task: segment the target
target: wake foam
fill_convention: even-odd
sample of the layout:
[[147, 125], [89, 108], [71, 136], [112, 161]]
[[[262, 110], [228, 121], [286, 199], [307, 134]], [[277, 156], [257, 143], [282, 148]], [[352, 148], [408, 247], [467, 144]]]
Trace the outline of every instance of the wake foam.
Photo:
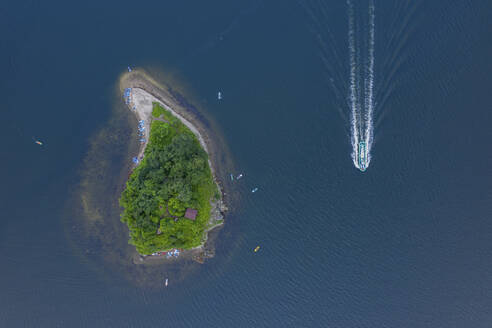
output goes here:
[[[355, 10], [352, 0], [347, 0], [348, 12], [348, 39], [350, 72], [349, 81], [349, 95], [348, 99], [351, 115], [351, 129], [352, 159], [355, 167], [361, 169], [359, 162], [359, 143], [364, 142], [366, 146], [366, 168], [369, 164], [371, 159], [371, 151], [373, 140], [374, 84], [374, 66], [375, 58], [374, 54], [375, 38], [375, 11], [374, 0], [370, 1], [368, 14], [369, 18], [368, 23], [368, 36], [367, 51], [364, 63], [364, 70], [360, 71], [360, 61], [356, 54], [361, 50], [356, 41]], [[363, 79], [363, 85], [359, 82]], [[363, 87], [363, 93], [360, 92]]]

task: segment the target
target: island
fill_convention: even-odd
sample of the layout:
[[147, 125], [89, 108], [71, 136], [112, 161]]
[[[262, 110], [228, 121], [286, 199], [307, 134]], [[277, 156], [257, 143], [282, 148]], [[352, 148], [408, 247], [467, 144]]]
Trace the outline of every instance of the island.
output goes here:
[[[158, 87], [154, 81], [143, 73], [134, 70], [126, 76], [123, 91], [125, 103], [135, 114], [138, 120], [138, 136], [141, 146], [138, 155], [133, 158], [134, 167], [130, 174], [120, 198], [120, 204], [123, 210], [120, 220], [128, 225], [130, 237], [129, 243], [135, 246], [137, 251], [142, 257], [167, 255], [168, 258], [184, 252], [202, 248], [207, 240], [208, 231], [224, 223], [223, 215], [226, 208], [222, 199], [222, 192], [217, 179], [214, 175], [204, 134], [191, 119], [186, 119], [183, 115], [186, 108], [180, 100], [168, 90]], [[204, 258], [202, 253], [198, 258]]]

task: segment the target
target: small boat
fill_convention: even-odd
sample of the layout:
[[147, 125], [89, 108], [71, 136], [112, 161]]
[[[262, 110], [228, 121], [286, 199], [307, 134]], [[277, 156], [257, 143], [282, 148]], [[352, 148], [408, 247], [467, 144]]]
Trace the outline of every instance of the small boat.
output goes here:
[[254, 252], [257, 252], [260, 248], [260, 246], [257, 246], [254, 250]]
[[232, 173], [230, 175], [231, 181], [235, 180], [234, 179], [234, 177]]
[[243, 174], [239, 174], [236, 178], [238, 180], [243, 177]]
[[131, 72], [133, 70], [129, 67], [131, 66], [126, 67], [128, 68], [128, 72]]
[[367, 147], [365, 142], [363, 141], [362, 140], [359, 144], [358, 151], [358, 159], [359, 169], [362, 173], [363, 172], [367, 169]]
[[36, 140], [35, 143], [39, 145], [43, 145], [44, 144], [40, 141]]
[[165, 285], [167, 288], [168, 284], [168, 278], [166, 278], [165, 281]]
[[217, 94], [217, 99], [220, 100], [222, 99], [222, 93], [219, 91]]
[[258, 191], [258, 188], [254, 188], [253, 190], [252, 188], [252, 193], [256, 193], [254, 192]]

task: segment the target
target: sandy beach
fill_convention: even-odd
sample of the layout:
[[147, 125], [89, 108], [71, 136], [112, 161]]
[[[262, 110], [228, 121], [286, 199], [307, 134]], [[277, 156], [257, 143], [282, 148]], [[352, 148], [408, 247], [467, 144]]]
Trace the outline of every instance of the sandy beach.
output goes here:
[[[138, 154], [139, 160], [143, 156], [149, 139], [151, 124], [153, 120], [157, 120], [152, 115], [153, 103], [156, 102], [160, 104], [175, 116], [193, 132], [208, 155], [208, 160], [212, 173], [214, 181], [217, 185], [221, 194], [224, 195], [220, 182], [217, 176], [219, 157], [216, 146], [212, 141], [214, 137], [212, 131], [204, 126], [208, 122], [202, 122], [199, 117], [199, 113], [191, 105], [187, 104], [181, 96], [170, 89], [160, 85], [149, 76], [142, 71], [134, 70], [123, 75], [120, 81], [121, 91], [131, 87], [129, 102], [127, 106], [136, 116], [139, 121], [143, 119], [145, 128], [140, 138], [145, 138], [145, 142], [141, 144]], [[191, 250], [183, 251], [180, 257], [188, 259], [192, 258], [202, 263], [204, 258], [212, 257], [214, 253], [212, 247], [207, 247], [206, 243], [208, 239], [208, 232], [214, 228], [221, 225], [223, 221], [224, 213], [227, 209], [222, 197], [219, 201], [211, 202], [212, 206], [211, 214], [209, 224], [210, 227], [205, 230], [205, 236], [204, 241], [201, 246], [196, 247]], [[149, 261], [154, 262], [160, 259], [165, 259], [165, 256], [146, 256], [136, 255], [134, 260], [135, 264]]]

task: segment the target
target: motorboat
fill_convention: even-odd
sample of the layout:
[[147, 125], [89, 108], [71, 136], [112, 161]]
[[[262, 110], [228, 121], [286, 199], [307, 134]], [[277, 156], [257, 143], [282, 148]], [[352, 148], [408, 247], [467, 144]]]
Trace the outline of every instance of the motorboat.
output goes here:
[[367, 146], [365, 142], [363, 141], [362, 140], [359, 144], [358, 149], [358, 156], [357, 160], [359, 168], [360, 171], [364, 172], [367, 168]]

